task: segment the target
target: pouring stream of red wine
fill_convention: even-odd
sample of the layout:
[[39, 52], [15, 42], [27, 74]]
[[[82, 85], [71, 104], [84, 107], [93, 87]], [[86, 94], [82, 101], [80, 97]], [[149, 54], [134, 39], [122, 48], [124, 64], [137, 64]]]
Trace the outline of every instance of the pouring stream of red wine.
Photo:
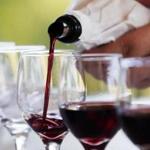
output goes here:
[[43, 116], [43, 120], [45, 120], [47, 115], [48, 106], [49, 102], [49, 97], [51, 89], [50, 90], [51, 80], [52, 70], [54, 58], [54, 52], [56, 39], [55, 35], [54, 37], [52, 33], [50, 36], [50, 45], [49, 50], [48, 63], [47, 72], [47, 76], [45, 88], [44, 101]]

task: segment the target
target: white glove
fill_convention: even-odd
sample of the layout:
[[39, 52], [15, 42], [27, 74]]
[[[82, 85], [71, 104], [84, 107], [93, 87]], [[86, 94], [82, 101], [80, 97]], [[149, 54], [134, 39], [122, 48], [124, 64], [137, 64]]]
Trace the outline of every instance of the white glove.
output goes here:
[[150, 10], [134, 0], [76, 0], [72, 5], [70, 8], [67, 13], [73, 15], [78, 18], [81, 24], [82, 28], [82, 33], [80, 37], [80, 41], [75, 44], [82, 50], [83, 49], [89, 49], [93, 47], [113, 41], [114, 41], [119, 37], [128, 31], [134, 28], [137, 28], [144, 25], [148, 24], [150, 21]]

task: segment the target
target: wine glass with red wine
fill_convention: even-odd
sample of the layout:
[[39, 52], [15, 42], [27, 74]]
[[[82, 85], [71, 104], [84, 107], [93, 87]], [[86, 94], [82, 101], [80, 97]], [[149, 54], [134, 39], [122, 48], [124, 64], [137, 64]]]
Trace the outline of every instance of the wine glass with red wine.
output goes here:
[[107, 145], [111, 139], [119, 129], [119, 125], [116, 108], [117, 103], [116, 102], [119, 95], [119, 91], [120, 73], [119, 61], [121, 56], [116, 54], [77, 54], [73, 56], [66, 56], [63, 61], [62, 66], [62, 71], [60, 79], [60, 86], [59, 109], [63, 119], [66, 125], [77, 139], [80, 141], [85, 150], [104, 150]]
[[48, 51], [47, 52], [27, 53], [22, 54], [20, 61], [18, 77], [18, 102], [19, 106], [23, 113], [24, 118], [25, 120], [34, 131], [38, 134], [42, 141], [45, 146], [46, 150], [58, 150], [60, 149], [60, 145], [62, 142], [64, 138], [67, 133], [67, 129], [63, 122], [62, 118], [59, 113], [58, 104], [58, 92], [60, 71], [61, 63], [64, 53], [58, 52], [57, 52], [53, 54], [49, 54]]
[[121, 63], [122, 73], [122, 96], [120, 99], [120, 103], [119, 108], [118, 110], [123, 130], [132, 142], [142, 150], [150, 150], [150, 128], [149, 130], [150, 124], [150, 57], [145, 57], [141, 58], [130, 58], [122, 59]]

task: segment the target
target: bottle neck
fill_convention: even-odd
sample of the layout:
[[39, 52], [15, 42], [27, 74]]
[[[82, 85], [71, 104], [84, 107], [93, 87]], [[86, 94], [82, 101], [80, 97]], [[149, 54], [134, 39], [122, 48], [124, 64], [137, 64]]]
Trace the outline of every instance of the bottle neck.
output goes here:
[[80, 36], [82, 32], [81, 24], [80, 23], [77, 19], [77, 18], [72, 15], [66, 15], [59, 17], [56, 21], [49, 26], [48, 31], [49, 35], [51, 35], [55, 36], [58, 40], [63, 42], [66, 43], [72, 43], [78, 41]]

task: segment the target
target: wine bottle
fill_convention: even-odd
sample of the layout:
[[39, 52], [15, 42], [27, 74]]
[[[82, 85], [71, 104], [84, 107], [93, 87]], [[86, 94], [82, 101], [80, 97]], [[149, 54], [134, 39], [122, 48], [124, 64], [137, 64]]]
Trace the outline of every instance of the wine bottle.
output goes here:
[[65, 43], [72, 43], [78, 41], [82, 32], [82, 28], [80, 23], [78, 19], [75, 16], [66, 14], [66, 15], [61, 16], [54, 22], [49, 26], [48, 31], [49, 35], [54, 37], [58, 40]]

